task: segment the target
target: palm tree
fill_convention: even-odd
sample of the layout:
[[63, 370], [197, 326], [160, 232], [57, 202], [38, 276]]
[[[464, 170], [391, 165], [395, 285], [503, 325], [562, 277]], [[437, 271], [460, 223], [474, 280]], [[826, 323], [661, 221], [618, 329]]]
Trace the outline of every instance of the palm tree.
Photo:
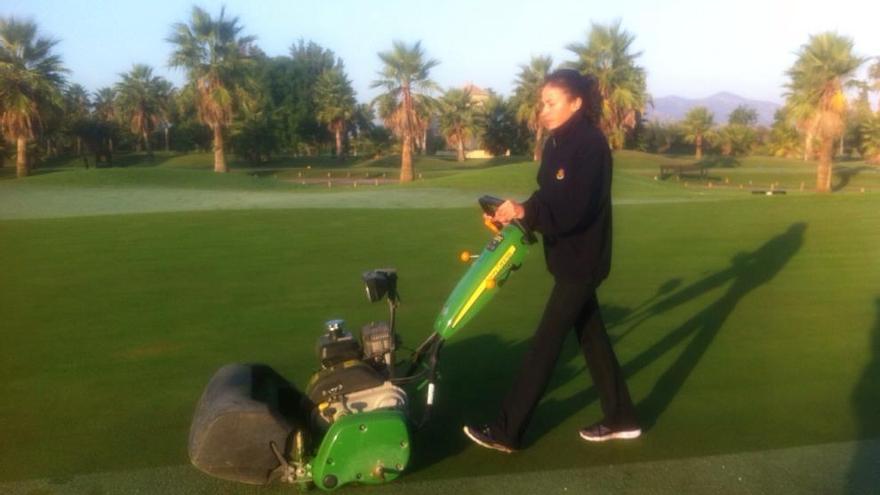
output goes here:
[[[75, 129], [81, 127], [83, 123], [89, 114], [91, 104], [88, 93], [82, 85], [78, 84], [72, 84], [66, 90], [63, 95], [65, 106], [65, 120], [70, 127], [68, 129]], [[74, 131], [76, 142], [76, 153], [78, 157], [82, 154], [82, 136], [78, 133]]]
[[167, 40], [176, 46], [170, 58], [169, 66], [187, 69], [189, 82], [195, 87], [199, 119], [213, 130], [214, 162], [214, 172], [228, 172], [224, 152], [223, 129], [231, 123], [237, 105], [246, 104], [249, 99], [246, 88], [251, 87], [250, 68], [253, 64], [252, 51], [253, 36], [239, 36], [242, 29], [237, 16], [227, 20], [224, 6], [215, 20], [204, 10], [194, 5], [189, 23], [175, 23], [172, 27], [172, 33]]
[[565, 47], [577, 56], [577, 60], [566, 65], [583, 73], [596, 77], [600, 93], [603, 98], [603, 113], [601, 125], [613, 149], [621, 149], [625, 142], [627, 132], [634, 128], [650, 99], [647, 91], [645, 70], [634, 62], [642, 54], [630, 52], [635, 36], [621, 28], [621, 20], [608, 25], [593, 23], [585, 43], [573, 43]]
[[520, 65], [520, 71], [515, 81], [514, 97], [517, 101], [516, 108], [516, 116], [519, 121], [526, 124], [531, 131], [535, 133], [535, 145], [533, 155], [533, 161], [540, 161], [543, 147], [543, 128], [539, 118], [541, 109], [540, 100], [540, 91], [545, 78], [552, 68], [552, 58], [548, 56], [537, 56], [532, 58], [528, 65]]
[[[94, 94], [93, 105], [95, 115], [99, 121], [105, 124], [109, 130], [113, 130], [113, 125], [118, 121], [118, 117], [116, 97], [116, 91], [110, 87], [105, 87], [100, 89]], [[109, 132], [107, 138], [108, 150], [112, 155], [113, 151], [113, 137], [112, 132]]]
[[706, 107], [698, 106], [693, 108], [686, 114], [682, 125], [685, 132], [685, 139], [687, 142], [694, 143], [696, 148], [695, 155], [696, 160], [701, 160], [704, 142], [714, 123], [714, 116]]
[[474, 104], [470, 89], [453, 89], [446, 91], [439, 101], [439, 120], [440, 128], [450, 145], [455, 146], [457, 150], [457, 160], [461, 162], [465, 161], [465, 140], [474, 135], [476, 131], [479, 111]]
[[430, 128], [432, 119], [438, 112], [438, 101], [434, 98], [426, 94], [418, 94], [414, 96], [415, 120], [415, 132], [414, 140], [421, 155], [427, 155], [427, 148], [428, 132]]
[[374, 81], [370, 87], [384, 87], [387, 106], [389, 100], [400, 111], [392, 113], [402, 136], [400, 182], [408, 182], [413, 180], [414, 172], [412, 162], [413, 137], [418, 130], [414, 99], [415, 95], [436, 90], [439, 86], [429, 78], [430, 69], [438, 65], [439, 61], [432, 59], [425, 60], [425, 54], [418, 40], [411, 47], [400, 41], [394, 41], [392, 51], [380, 52], [378, 56], [384, 65], [379, 74], [380, 78]]
[[64, 83], [64, 69], [59, 56], [51, 53], [58, 41], [38, 35], [36, 23], [29, 21], [20, 21], [13, 17], [0, 17], [0, 129], [7, 139], [16, 143], [16, 177], [28, 176], [27, 144], [34, 136], [42, 121], [41, 114], [61, 105], [60, 89]]
[[786, 96], [803, 108], [819, 143], [819, 163], [817, 167], [817, 192], [827, 192], [831, 191], [832, 163], [834, 141], [842, 135], [845, 128], [846, 100], [843, 90], [845, 85], [852, 77], [865, 60], [853, 54], [853, 40], [830, 31], [810, 36], [809, 42], [803, 45], [797, 53], [798, 58], [787, 74], [792, 79], [786, 86], [789, 90]]
[[318, 77], [315, 88], [315, 101], [317, 108], [316, 116], [319, 121], [327, 125], [329, 130], [335, 135], [336, 155], [339, 159], [343, 159], [343, 137], [348, 123], [354, 116], [356, 102], [351, 82], [347, 77], [340, 65], [332, 69], [326, 70]]
[[152, 154], [149, 136], [159, 125], [165, 117], [171, 85], [160, 76], [153, 76], [153, 68], [143, 64], [135, 64], [130, 72], [121, 74], [122, 80], [116, 86], [118, 105], [130, 126], [132, 132], [143, 139], [143, 143], [148, 154]]

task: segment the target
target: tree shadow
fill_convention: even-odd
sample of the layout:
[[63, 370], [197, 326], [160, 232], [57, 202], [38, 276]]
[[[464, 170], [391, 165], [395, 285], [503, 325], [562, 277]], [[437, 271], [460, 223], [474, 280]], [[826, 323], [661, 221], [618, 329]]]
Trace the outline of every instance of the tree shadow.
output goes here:
[[871, 360], [854, 390], [852, 397], [852, 401], [859, 424], [859, 444], [849, 469], [846, 493], [850, 495], [860, 495], [875, 494], [880, 483], [880, 414], [880, 389], [877, 385], [880, 381], [880, 296], [875, 301], [876, 317], [871, 334]]
[[732, 168], [739, 167], [741, 164], [740, 160], [732, 156], [709, 156], [711, 157], [704, 158], [697, 163], [707, 168]]
[[853, 177], [857, 176], [861, 172], [869, 170], [873, 171], [874, 167], [864, 165], [860, 166], [838, 166], [833, 169], [833, 178], [838, 179], [836, 183], [832, 185], [832, 191], [840, 191], [849, 185]]

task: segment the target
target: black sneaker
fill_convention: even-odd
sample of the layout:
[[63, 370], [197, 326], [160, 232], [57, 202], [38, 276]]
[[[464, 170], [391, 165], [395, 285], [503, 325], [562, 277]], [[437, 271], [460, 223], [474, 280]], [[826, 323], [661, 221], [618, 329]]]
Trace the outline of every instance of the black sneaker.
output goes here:
[[475, 443], [483, 447], [506, 453], [512, 453], [517, 450], [495, 439], [488, 424], [477, 427], [466, 425], [463, 428], [464, 433]]
[[595, 442], [601, 442], [614, 439], [633, 439], [638, 438], [641, 434], [641, 429], [639, 426], [617, 427], [611, 426], [603, 422], [599, 422], [589, 426], [585, 427], [579, 430], [579, 436], [586, 441]]

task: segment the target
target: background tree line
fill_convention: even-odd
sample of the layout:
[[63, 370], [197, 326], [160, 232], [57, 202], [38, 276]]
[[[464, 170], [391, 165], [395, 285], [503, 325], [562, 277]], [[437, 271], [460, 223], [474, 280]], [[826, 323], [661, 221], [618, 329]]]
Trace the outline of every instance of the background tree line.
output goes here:
[[[152, 67], [137, 63], [114, 84], [91, 93], [67, 79], [69, 74], [54, 49], [58, 41], [41, 35], [34, 22], [0, 17], [0, 126], [7, 140], [0, 152], [0, 159], [14, 156], [19, 177], [42, 159], [61, 154], [94, 155], [96, 161], [111, 162], [114, 151], [141, 151], [151, 156], [154, 149], [181, 151], [214, 151], [214, 171], [227, 172], [226, 151], [231, 151], [253, 165], [264, 162], [277, 154], [304, 155], [333, 154], [341, 160], [348, 156], [368, 157], [391, 153], [401, 155], [401, 181], [414, 178], [412, 154], [429, 154], [444, 146], [455, 151], [458, 160], [465, 160], [467, 143], [474, 143], [494, 154], [529, 153], [538, 161], [545, 133], [540, 124], [540, 87], [545, 76], [555, 68], [550, 56], [537, 56], [520, 66], [510, 98], [489, 91], [488, 98], [476, 100], [469, 87], [441, 89], [429, 75], [440, 62], [429, 57], [419, 41], [411, 44], [395, 41], [390, 50], [377, 54], [381, 65], [371, 86], [384, 91], [370, 102], [359, 103], [341, 58], [325, 47], [301, 39], [291, 45], [287, 55], [270, 57], [257, 46], [255, 37], [244, 33], [241, 23], [222, 9], [216, 17], [195, 6], [188, 20], [172, 25], [166, 41], [173, 47], [167, 64], [186, 72], [186, 83], [179, 88], [154, 73]], [[833, 33], [814, 34], [798, 53], [798, 61], [788, 70], [787, 101], [769, 128], [758, 126], [755, 109], [738, 107], [721, 126], [706, 108], [693, 108], [681, 122], [645, 122], [644, 113], [651, 102], [645, 69], [637, 63], [641, 53], [632, 50], [635, 37], [617, 22], [591, 25], [584, 41], [567, 45], [574, 58], [559, 65], [595, 76], [604, 99], [602, 126], [613, 149], [636, 149], [658, 153], [693, 153], [699, 161], [705, 152], [728, 156], [758, 153], [818, 160], [817, 188], [825, 190], [834, 154], [853, 153], [869, 160], [880, 161], [880, 109], [872, 111], [869, 95], [880, 92], [880, 61], [870, 65], [865, 80], [855, 80], [856, 71], [871, 60], [853, 54], [853, 40]]]

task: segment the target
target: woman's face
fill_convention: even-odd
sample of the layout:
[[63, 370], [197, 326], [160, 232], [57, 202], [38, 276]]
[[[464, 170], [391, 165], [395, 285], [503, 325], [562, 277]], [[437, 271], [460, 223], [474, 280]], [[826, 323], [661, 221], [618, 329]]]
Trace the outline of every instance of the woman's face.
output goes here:
[[581, 108], [582, 102], [581, 98], [573, 98], [564, 90], [556, 86], [550, 85], [542, 87], [541, 98], [542, 107], [540, 115], [541, 120], [544, 126], [551, 131], [563, 125], [575, 113]]

